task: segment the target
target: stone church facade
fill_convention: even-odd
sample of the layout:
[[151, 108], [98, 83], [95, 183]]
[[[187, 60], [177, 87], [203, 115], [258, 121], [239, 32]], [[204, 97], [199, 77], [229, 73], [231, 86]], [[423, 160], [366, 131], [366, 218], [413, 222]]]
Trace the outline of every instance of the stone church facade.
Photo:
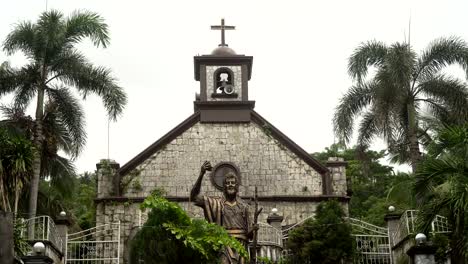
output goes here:
[[117, 163], [104, 160], [98, 164], [98, 195], [96, 199], [97, 209], [96, 217], [97, 225], [120, 221], [123, 227], [122, 240], [124, 247], [133, 230], [144, 223], [146, 215], [139, 210], [139, 205], [155, 188], [164, 189], [169, 200], [176, 201], [193, 217], [203, 217], [202, 211], [189, 200], [190, 191], [198, 176], [202, 163], [207, 160], [215, 167], [213, 171], [208, 173], [203, 180], [201, 193], [214, 196], [222, 196], [220, 185], [223, 170], [232, 170], [239, 176], [241, 184], [239, 194], [247, 202], [251, 200], [257, 186], [259, 206], [264, 208], [258, 222], [265, 222], [272, 209], [277, 208], [278, 214], [284, 217], [282, 225], [287, 226], [301, 221], [313, 215], [319, 202], [330, 199], [335, 199], [341, 202], [347, 211], [349, 199], [345, 168], [345, 162], [337, 159], [321, 164], [254, 110], [255, 102], [248, 99], [248, 85], [252, 72], [253, 57], [238, 55], [226, 45], [220, 45], [212, 54], [194, 57], [195, 71], [195, 79], [200, 82], [200, 93], [194, 102], [194, 113], [176, 127], [121, 167]]

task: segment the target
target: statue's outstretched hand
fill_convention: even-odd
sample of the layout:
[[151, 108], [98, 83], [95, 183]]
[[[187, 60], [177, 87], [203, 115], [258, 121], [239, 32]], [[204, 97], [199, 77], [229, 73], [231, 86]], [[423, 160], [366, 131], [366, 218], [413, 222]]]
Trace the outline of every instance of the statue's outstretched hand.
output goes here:
[[201, 173], [203, 173], [203, 174], [207, 171], [211, 171], [212, 169], [211, 163], [209, 161], [205, 161], [202, 166], [201, 169]]

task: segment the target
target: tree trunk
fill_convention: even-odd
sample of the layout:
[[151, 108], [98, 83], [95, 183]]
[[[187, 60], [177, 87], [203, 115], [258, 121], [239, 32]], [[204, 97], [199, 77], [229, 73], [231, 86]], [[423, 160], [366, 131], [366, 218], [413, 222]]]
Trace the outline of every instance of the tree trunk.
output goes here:
[[0, 210], [9, 211], [11, 211], [11, 209], [9, 209], [8, 193], [7, 194], [5, 187], [4, 189], [3, 175], [0, 175], [0, 192], [2, 205], [0, 208]]
[[18, 185], [22, 183], [19, 183], [17, 177], [15, 180], [15, 189], [14, 206], [14, 213], [16, 216], [18, 211], [18, 207], [20, 192], [21, 188]]
[[415, 174], [418, 166], [418, 164], [421, 159], [421, 154], [420, 152], [418, 139], [417, 132], [417, 127], [416, 112], [414, 104], [414, 101], [411, 100], [408, 104], [407, 106], [408, 116], [408, 131], [409, 141], [410, 155], [412, 170], [413, 174]]
[[13, 223], [13, 213], [9, 212], [0, 211], [0, 263], [13, 263], [14, 257], [14, 252]]
[[37, 206], [37, 200], [38, 194], [41, 165], [42, 142], [43, 138], [42, 123], [43, 116], [44, 94], [44, 88], [40, 87], [38, 90], [38, 94], [35, 120], [34, 137], [34, 142], [35, 150], [33, 162], [33, 176], [31, 180], [30, 192], [29, 207], [29, 217], [32, 218], [36, 216]]

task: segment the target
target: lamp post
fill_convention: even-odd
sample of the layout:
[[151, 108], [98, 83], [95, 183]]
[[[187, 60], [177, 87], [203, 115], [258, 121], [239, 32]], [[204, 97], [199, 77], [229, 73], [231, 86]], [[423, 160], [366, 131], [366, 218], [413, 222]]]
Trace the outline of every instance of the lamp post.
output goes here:
[[417, 264], [435, 264], [435, 253], [437, 248], [434, 246], [427, 243], [427, 239], [426, 235], [422, 233], [419, 233], [415, 236], [415, 240], [416, 244], [410, 248], [407, 252], [407, 256], [408, 254], [412, 260], [412, 263]]
[[21, 258], [25, 264], [52, 264], [53, 260], [49, 257], [45, 255], [46, 251], [46, 247], [44, 243], [42, 242], [36, 242], [33, 246], [33, 255], [29, 256], [25, 256]]

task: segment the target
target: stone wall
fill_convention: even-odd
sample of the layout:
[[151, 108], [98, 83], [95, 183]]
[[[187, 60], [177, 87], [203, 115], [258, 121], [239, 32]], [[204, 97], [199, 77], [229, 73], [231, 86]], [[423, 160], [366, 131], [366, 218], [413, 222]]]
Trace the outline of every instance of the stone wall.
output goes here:
[[[314, 215], [318, 203], [328, 198], [323, 197], [322, 176], [310, 165], [272, 137], [268, 127], [262, 127], [253, 122], [224, 124], [215, 123], [197, 123], [145, 160], [121, 179], [125, 186], [122, 191], [122, 197], [114, 197], [115, 179], [113, 172], [119, 167], [115, 162], [103, 161], [98, 166], [98, 200], [96, 216], [97, 225], [121, 221], [121, 248], [122, 256], [128, 256], [128, 240], [138, 227], [146, 221], [146, 213], [140, 212], [139, 203], [155, 189], [163, 189], [167, 196], [178, 201], [191, 217], [203, 218], [202, 210], [189, 201], [189, 195], [192, 187], [198, 177], [201, 165], [205, 160], [209, 160], [213, 166], [221, 162], [232, 162], [239, 168], [241, 185], [238, 192], [241, 197], [248, 197], [245, 201], [249, 204], [256, 185], [259, 197], [269, 198], [260, 201], [259, 206], [264, 208], [258, 222], [266, 223], [266, 219], [273, 208], [278, 208], [278, 214], [285, 216], [282, 225], [291, 225], [304, 220]], [[345, 163], [335, 160], [333, 164], [327, 164], [331, 172], [332, 195], [345, 196], [347, 191], [345, 168]], [[223, 196], [222, 192], [211, 183], [211, 173], [207, 172], [203, 180], [201, 193], [210, 196]], [[347, 202], [343, 200], [343, 205], [347, 213]]]
[[335, 157], [330, 157], [327, 162], [326, 165], [330, 172], [332, 189], [333, 193], [337, 195], [344, 195], [342, 196], [348, 195], [348, 180], [346, 176], [346, 167], [347, 163], [345, 162], [343, 158]]
[[[232, 162], [239, 167], [241, 180], [240, 195], [249, 196], [253, 195], [254, 187], [258, 186], [258, 196], [279, 195], [309, 196], [322, 194], [322, 177], [315, 170], [287, 148], [281, 145], [274, 139], [268, 135], [268, 131], [252, 122], [245, 124], [223, 124], [197, 123], [168, 144], [160, 151], [151, 156], [125, 177], [134, 177], [139, 184], [130, 184], [123, 194], [128, 197], [146, 197], [156, 188], [163, 188], [169, 196], [188, 197], [190, 191], [198, 176], [201, 164], [206, 160], [210, 160], [213, 166], [220, 162], [227, 161]], [[221, 192], [212, 185], [210, 178], [210, 173], [206, 173], [202, 186], [202, 192], [208, 195], [222, 196]]]

